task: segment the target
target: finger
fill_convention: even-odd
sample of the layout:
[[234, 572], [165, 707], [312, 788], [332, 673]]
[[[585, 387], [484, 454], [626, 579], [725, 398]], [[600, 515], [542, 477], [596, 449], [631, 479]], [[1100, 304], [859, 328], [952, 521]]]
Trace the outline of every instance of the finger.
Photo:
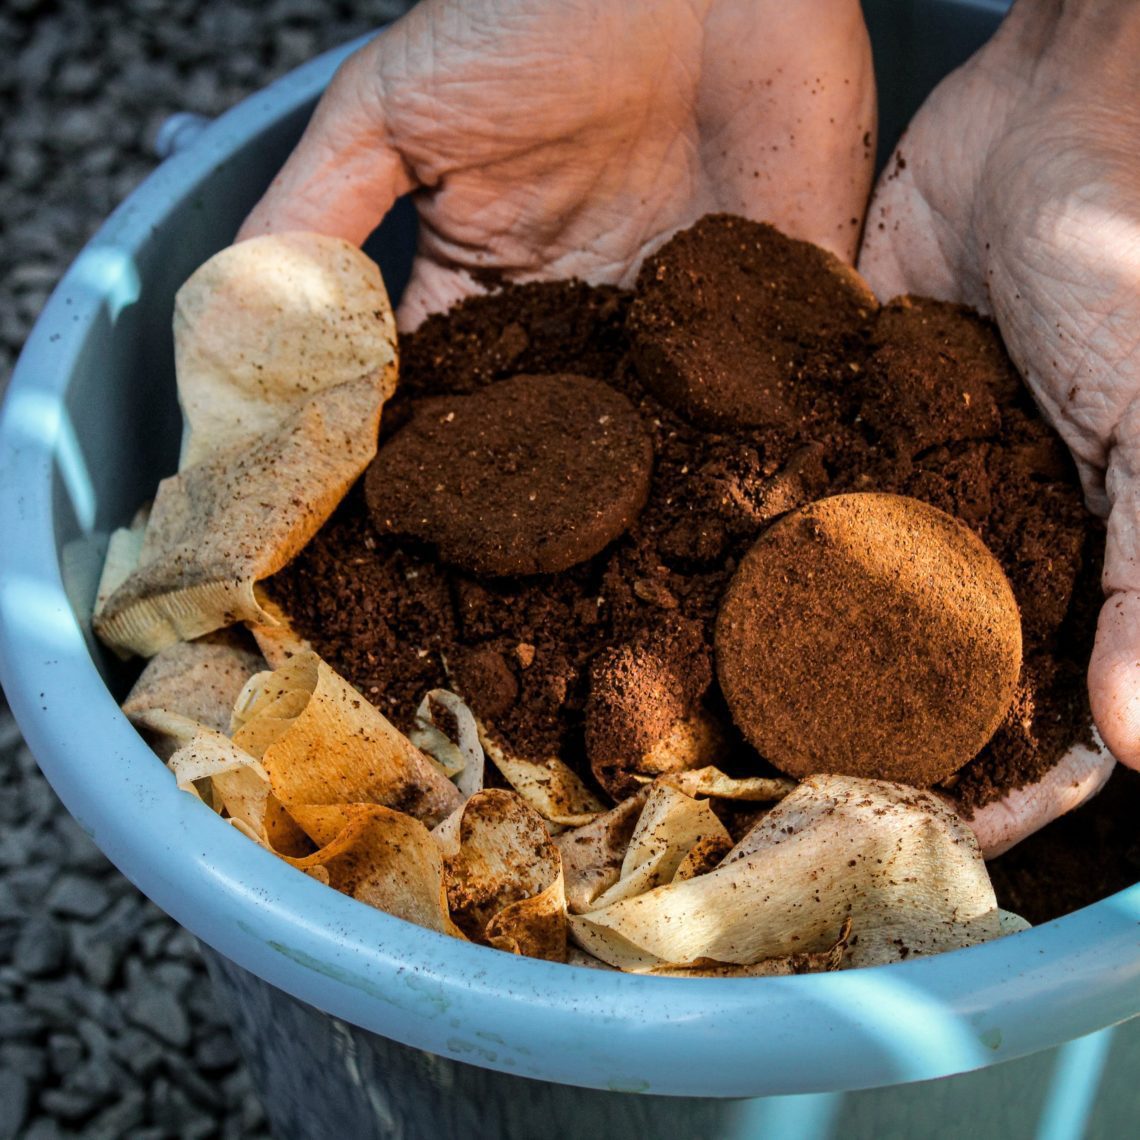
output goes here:
[[994, 858], [1046, 825], [1089, 800], [1104, 786], [1115, 764], [1115, 757], [1096, 739], [1092, 747], [1081, 744], [1073, 746], [1065, 756], [1037, 782], [1012, 791], [1001, 799], [978, 809], [968, 823], [973, 830], [986, 859]]
[[1140, 768], [1140, 593], [1125, 590], [1108, 597], [1101, 611], [1088, 677], [1090, 698], [1094, 719], [1105, 742], [1118, 759], [1132, 768]]
[[276, 178], [240, 228], [237, 241], [264, 233], [309, 230], [343, 238], [355, 244], [362, 244], [399, 196], [414, 188], [414, 181], [401, 157], [388, 141], [382, 106], [377, 55], [378, 38], [351, 56], [341, 66], [318, 105], [302, 137]]
[[1140, 401], [1132, 400], [1116, 423], [1103, 484], [1103, 497], [1110, 506], [1106, 527], [1104, 568], [1102, 578], [1106, 599], [1100, 613], [1088, 677], [1089, 693], [1094, 718], [1106, 744], [1121, 762], [1140, 769]]

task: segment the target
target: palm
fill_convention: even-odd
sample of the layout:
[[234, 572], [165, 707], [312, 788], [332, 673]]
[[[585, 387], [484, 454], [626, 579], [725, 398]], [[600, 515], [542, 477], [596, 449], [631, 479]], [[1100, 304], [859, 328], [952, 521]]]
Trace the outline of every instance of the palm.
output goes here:
[[811, 35], [801, 6], [724, 0], [637, 5], [510, 0], [494, 7], [428, 0], [350, 61], [320, 108], [307, 138], [243, 229], [243, 235], [269, 229], [316, 228], [361, 242], [399, 193], [417, 191], [422, 247], [400, 315], [405, 326], [477, 289], [475, 279], [488, 272], [512, 279], [577, 276], [593, 282], [630, 283], [643, 257], [675, 230], [718, 208], [763, 218], [852, 259], [868, 183], [874, 111], [869, 53], [857, 6], [835, 0], [832, 13], [811, 12]]
[[[1140, 119], [1133, 68], [1140, 28], [1135, 16], [1087, 21], [1048, 5], [1019, 4], [992, 42], [936, 91], [911, 125], [873, 198], [859, 265], [881, 296], [915, 291], [968, 303], [994, 316], [1013, 358], [1041, 406], [1077, 459], [1090, 508], [1109, 519], [1104, 583], [1111, 595], [1102, 612], [1089, 680], [1094, 716], [1105, 740], [1119, 759], [1140, 766], [1140, 390]], [[1065, 794], [1066, 771], [1044, 795]]]

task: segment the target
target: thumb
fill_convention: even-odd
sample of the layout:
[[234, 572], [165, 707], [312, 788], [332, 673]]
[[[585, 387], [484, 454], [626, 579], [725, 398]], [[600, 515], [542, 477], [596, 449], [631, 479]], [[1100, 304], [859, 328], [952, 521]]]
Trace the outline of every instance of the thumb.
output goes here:
[[1111, 507], [1107, 524], [1103, 583], [1107, 597], [1100, 614], [1088, 678], [1091, 707], [1101, 736], [1117, 759], [1133, 768], [1140, 768], [1140, 401], [1133, 401], [1123, 414], [1114, 434], [1115, 442], [1108, 460], [1105, 488]]
[[238, 241], [262, 234], [300, 230], [316, 231], [361, 245], [399, 197], [414, 188], [414, 180], [398, 152], [390, 144], [382, 105], [377, 37], [343, 62], [322, 97], [303, 136], [263, 197], [249, 214], [236, 236]]
[[1140, 592], [1126, 589], [1108, 597], [1101, 610], [1088, 676], [1090, 699], [1093, 715], [1101, 736], [1114, 756], [1129, 767], [1140, 769]]

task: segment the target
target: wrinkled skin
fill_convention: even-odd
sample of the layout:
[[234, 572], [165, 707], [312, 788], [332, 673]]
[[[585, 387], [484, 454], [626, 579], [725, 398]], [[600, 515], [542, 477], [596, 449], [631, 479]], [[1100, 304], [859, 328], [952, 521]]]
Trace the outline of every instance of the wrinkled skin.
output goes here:
[[769, 221], [853, 260], [872, 170], [875, 112], [869, 41], [855, 0], [816, 0], [804, 5], [771, 0], [680, 0], [651, 4], [604, 3], [600, 0], [427, 0], [344, 64], [297, 149], [240, 234], [312, 228], [361, 243], [399, 194], [419, 190], [421, 252], [398, 316], [405, 329], [478, 289], [466, 270], [499, 271], [512, 280], [566, 277], [631, 285], [641, 260], [675, 231], [710, 211], [726, 210]]
[[[399, 318], [405, 329], [481, 288], [470, 272], [495, 271], [512, 281], [575, 276], [630, 285], [642, 259], [677, 229], [718, 208], [765, 220], [853, 260], [869, 179], [875, 127], [870, 54], [859, 5], [852, 0], [789, 4], [767, 0], [679, 0], [653, 5], [604, 4], [598, 0], [427, 0], [343, 65], [300, 144], [238, 235], [310, 228], [361, 242], [399, 195], [416, 190], [422, 242]], [[1140, 247], [1140, 6], [1120, 0], [1020, 0], [995, 38], [934, 92], [911, 124], [871, 203], [859, 265], [882, 299], [907, 291], [967, 302], [994, 316], [1022, 373], [1077, 458], [1091, 508], [1108, 516], [1107, 591], [1089, 678], [1094, 715], [1104, 739], [1122, 761], [1140, 766]], [[987, 854], [1003, 849], [1096, 791], [1110, 772], [1113, 757], [1077, 748], [1045, 780], [979, 812], [973, 824]]]
[[[1140, 5], [1107, 0], [1020, 0], [997, 34], [978, 54], [937, 88], [912, 122], [898, 148], [905, 164], [891, 160], [872, 200], [859, 267], [882, 298], [910, 291], [965, 302], [995, 317], [1013, 359], [1045, 412], [1077, 459], [1090, 508], [1108, 518], [1104, 583], [1106, 595], [1089, 672], [1090, 699], [1099, 733], [1118, 760], [1140, 767], [1140, 221]], [[1112, 765], [1079, 750], [1018, 800], [1011, 824], [1008, 803], [985, 814], [1014, 834], [1073, 805], [1075, 783], [1095, 791]]]

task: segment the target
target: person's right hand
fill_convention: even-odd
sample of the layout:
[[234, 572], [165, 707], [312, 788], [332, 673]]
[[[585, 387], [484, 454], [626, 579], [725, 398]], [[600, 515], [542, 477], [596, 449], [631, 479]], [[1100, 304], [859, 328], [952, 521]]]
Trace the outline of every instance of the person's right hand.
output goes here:
[[828, 0], [791, 4], [778, 0], [667, 0], [651, 5], [589, 0], [426, 0], [344, 63], [327, 91], [303, 139], [237, 236], [305, 228], [362, 243], [399, 195], [415, 191], [421, 222], [419, 254], [399, 314], [404, 328], [480, 289], [480, 272], [521, 280], [576, 276], [590, 282], [630, 285], [643, 258], [676, 231], [715, 209], [741, 213], [828, 248], [852, 261], [871, 180], [875, 130], [874, 87], [869, 44], [858, 0]]

